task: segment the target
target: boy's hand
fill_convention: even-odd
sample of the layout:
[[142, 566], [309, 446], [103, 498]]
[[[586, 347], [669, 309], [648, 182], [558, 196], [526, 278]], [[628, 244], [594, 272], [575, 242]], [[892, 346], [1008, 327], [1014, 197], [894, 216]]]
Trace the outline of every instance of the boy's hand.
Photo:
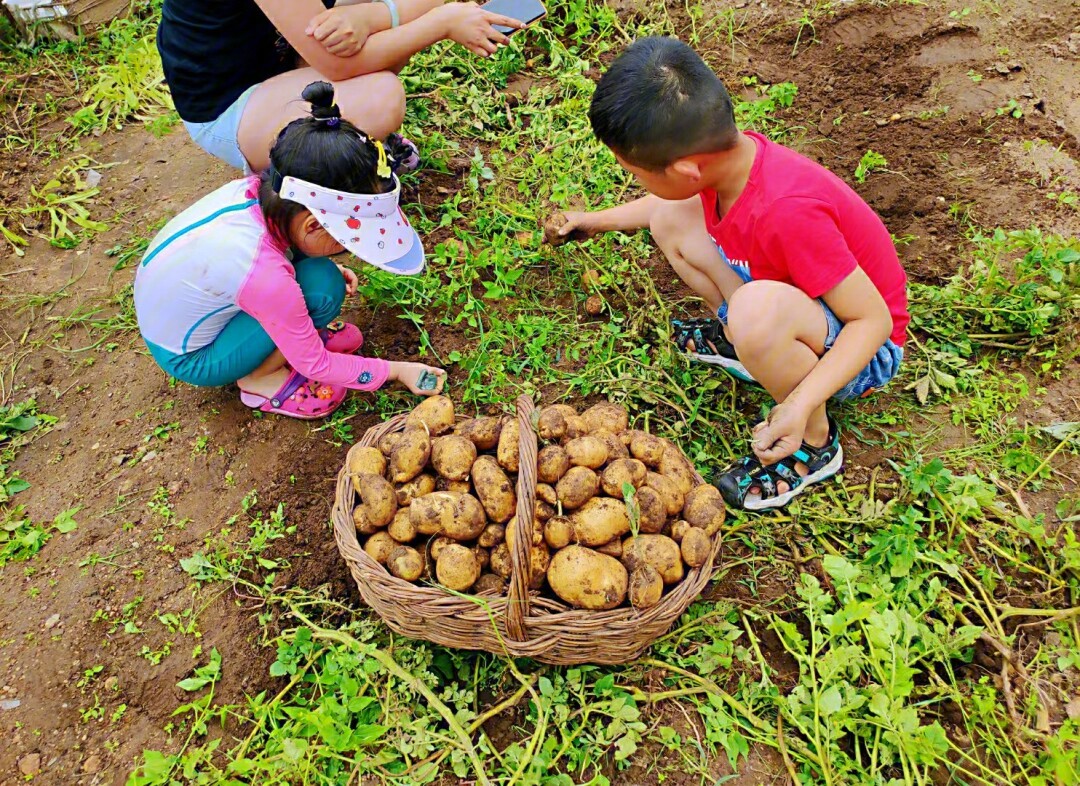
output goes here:
[[327, 9], [311, 19], [305, 32], [321, 44], [329, 53], [341, 57], [348, 57], [356, 54], [361, 50], [371, 31], [371, 27], [367, 15], [371, 13], [368, 3]]
[[581, 242], [598, 234], [600, 230], [590, 213], [574, 211], [563, 211], [552, 216], [544, 226], [544, 242], [550, 245], [558, 246], [570, 242]]
[[499, 45], [509, 45], [509, 38], [495, 29], [493, 25], [498, 25], [518, 29], [526, 27], [521, 21], [482, 10], [475, 2], [451, 3], [435, 9], [430, 13], [440, 13], [444, 26], [444, 37], [460, 44], [481, 57], [487, 57], [497, 51]]
[[351, 296], [356, 293], [358, 286], [358, 277], [354, 271], [342, 265], [338, 264], [337, 267], [341, 273], [345, 281], [347, 295]]
[[[390, 365], [390, 378], [399, 381], [409, 389], [413, 394], [424, 396], [433, 396], [441, 393], [444, 387], [446, 379], [446, 373], [443, 369], [426, 365], [421, 363], [392, 361]], [[437, 379], [436, 387], [431, 390], [424, 390], [419, 388], [418, 383], [421, 376], [425, 371], [436, 375]]]
[[771, 410], [766, 421], [758, 424], [754, 430], [752, 444], [753, 451], [763, 465], [773, 464], [791, 455], [801, 447], [809, 416], [799, 408], [789, 403], [779, 403]]

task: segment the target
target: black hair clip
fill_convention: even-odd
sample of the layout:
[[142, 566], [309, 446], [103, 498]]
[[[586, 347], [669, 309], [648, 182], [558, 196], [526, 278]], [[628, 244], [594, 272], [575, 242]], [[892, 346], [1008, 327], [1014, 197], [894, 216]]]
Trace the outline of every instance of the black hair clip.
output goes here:
[[271, 162], [268, 172], [270, 183], [275, 193], [280, 193], [283, 183], [283, 176]]

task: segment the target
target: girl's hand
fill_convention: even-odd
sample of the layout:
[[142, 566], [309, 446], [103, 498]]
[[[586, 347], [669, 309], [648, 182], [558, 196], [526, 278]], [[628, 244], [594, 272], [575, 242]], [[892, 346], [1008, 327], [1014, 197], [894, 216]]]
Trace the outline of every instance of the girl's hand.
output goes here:
[[[446, 373], [443, 369], [420, 363], [390, 361], [390, 378], [399, 381], [413, 393], [422, 396], [433, 396], [441, 393], [444, 387], [446, 379]], [[435, 388], [431, 390], [423, 390], [418, 387], [419, 378], [425, 371], [435, 374], [437, 378], [437, 383]]]
[[509, 37], [494, 29], [493, 24], [518, 29], [526, 27], [521, 21], [482, 10], [475, 2], [466, 3], [451, 3], [440, 7], [429, 13], [440, 13], [444, 19], [445, 31], [444, 37], [460, 44], [481, 57], [487, 57], [497, 51], [498, 45], [509, 45]]
[[358, 53], [364, 45], [371, 31], [371, 26], [366, 15], [371, 12], [367, 4], [359, 4], [328, 9], [317, 15], [309, 22], [305, 32], [321, 44], [329, 53], [341, 57], [349, 57]]
[[358, 286], [358, 277], [354, 271], [342, 265], [338, 264], [337, 267], [341, 273], [345, 281], [347, 295], [351, 296], [356, 293]]

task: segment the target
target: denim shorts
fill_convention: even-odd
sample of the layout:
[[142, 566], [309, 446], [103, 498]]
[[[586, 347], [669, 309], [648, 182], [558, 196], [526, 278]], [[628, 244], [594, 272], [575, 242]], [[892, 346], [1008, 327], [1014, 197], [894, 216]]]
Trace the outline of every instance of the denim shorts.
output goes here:
[[[868, 396], [888, 384], [897, 373], [904, 354], [904, 349], [888, 339], [866, 366], [858, 375], [831, 397], [835, 400], [848, 400]], [[827, 334], [824, 344], [825, 351], [831, 350], [844, 324], [822, 299], [818, 298], [817, 301], [823, 310], [827, 323]], [[753, 281], [747, 266], [731, 264], [721, 250], [724, 263], [729, 265], [745, 282]], [[727, 303], [723, 302], [719, 308], [717, 315], [722, 324], [727, 325]]]
[[239, 124], [248, 100], [258, 85], [253, 85], [244, 92], [214, 120], [202, 123], [192, 123], [185, 121], [184, 125], [194, 142], [205, 151], [249, 175], [252, 171], [240, 148], [238, 137]]

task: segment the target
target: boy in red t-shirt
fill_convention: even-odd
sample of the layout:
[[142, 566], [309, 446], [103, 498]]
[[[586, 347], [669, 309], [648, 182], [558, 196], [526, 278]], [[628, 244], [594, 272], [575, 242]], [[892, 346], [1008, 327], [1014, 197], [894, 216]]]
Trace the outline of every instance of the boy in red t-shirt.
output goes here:
[[722, 83], [693, 50], [676, 39], [653, 37], [635, 41], [612, 65], [599, 82], [589, 111], [593, 131], [652, 195], [618, 207], [592, 213], [566, 213], [561, 235], [587, 236], [604, 231], [648, 228], [678, 276], [701, 296], [716, 318], [675, 321], [676, 342], [696, 359], [718, 365], [746, 380], [757, 381], [779, 402], [753, 431], [753, 452], [714, 480], [729, 504], [754, 510], [781, 506], [810, 485], [838, 473], [843, 457], [835, 424], [826, 414], [827, 400], [862, 397], [890, 382], [899, 368], [907, 323], [906, 279], [886, 227], [868, 205], [843, 181], [816, 163], [753, 132], [739, 132], [734, 122], [732, 103]]

